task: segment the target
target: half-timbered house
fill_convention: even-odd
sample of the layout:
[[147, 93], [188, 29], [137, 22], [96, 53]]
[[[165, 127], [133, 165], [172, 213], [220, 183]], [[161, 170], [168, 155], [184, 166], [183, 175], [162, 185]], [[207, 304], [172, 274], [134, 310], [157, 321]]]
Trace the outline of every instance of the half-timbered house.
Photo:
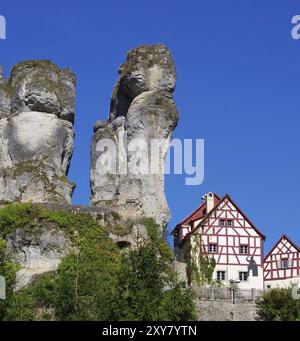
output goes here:
[[216, 264], [214, 274], [214, 279], [222, 282], [225, 286], [229, 286], [233, 282], [238, 283], [239, 288], [244, 289], [263, 289], [263, 244], [265, 237], [242, 211], [229, 195], [226, 195], [222, 198], [213, 193], [208, 193], [203, 197], [203, 201], [199, 207], [186, 218], [177, 225], [173, 231], [174, 239], [174, 248], [177, 260], [177, 263], [181, 264], [180, 269], [183, 274], [183, 265], [189, 255], [186, 254], [196, 249], [199, 254], [205, 255], [209, 258], [214, 257]]
[[294, 284], [300, 284], [300, 248], [285, 235], [283, 235], [270, 251], [265, 258], [264, 263], [264, 273], [265, 289], [272, 288], [288, 287]]

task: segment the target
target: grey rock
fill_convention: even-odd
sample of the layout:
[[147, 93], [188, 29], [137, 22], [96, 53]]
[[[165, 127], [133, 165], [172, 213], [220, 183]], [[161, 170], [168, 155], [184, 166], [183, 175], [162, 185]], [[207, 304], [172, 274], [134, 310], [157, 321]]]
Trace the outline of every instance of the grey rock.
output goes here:
[[37, 276], [56, 270], [62, 258], [63, 257], [72, 251], [72, 246], [70, 241], [55, 223], [46, 222], [46, 226], [39, 226], [36, 231], [30, 231], [20, 227], [6, 237], [7, 246], [6, 253], [12, 261], [20, 265], [21, 269], [17, 273], [17, 278], [16, 291], [31, 284]]
[[0, 64], [0, 85], [4, 84], [5, 82], [5, 80], [3, 72], [3, 68]]
[[96, 121], [95, 125], [94, 126], [94, 131], [95, 133], [98, 129], [103, 128], [107, 126], [107, 122], [105, 121]]
[[[176, 81], [176, 69], [169, 50], [163, 44], [137, 47], [128, 53], [127, 60], [120, 68], [119, 72], [120, 76], [112, 95], [109, 117], [107, 122], [97, 123], [94, 130], [91, 152], [91, 204], [95, 206], [100, 205], [109, 205], [123, 217], [128, 218], [135, 218], [144, 216], [151, 217], [164, 229], [170, 218], [169, 210], [166, 200], [164, 190], [163, 161], [166, 155], [169, 143], [178, 121], [178, 113], [172, 97]], [[132, 174], [131, 169], [135, 166], [136, 160], [134, 153], [124, 153], [131, 144], [142, 138], [150, 149], [152, 139], [161, 139], [165, 141], [164, 148], [159, 161], [161, 170], [158, 174]], [[98, 148], [99, 142], [104, 139], [109, 139], [115, 142], [117, 159], [117, 174], [111, 174], [102, 172], [100, 159], [105, 157], [106, 151]], [[141, 150], [141, 162], [148, 160], [146, 148]], [[120, 172], [124, 164], [125, 158], [127, 172]]]
[[3, 70], [1, 64], [0, 67], [0, 119], [9, 116], [11, 111], [11, 102], [9, 94], [9, 90], [7, 86], [6, 87], [6, 82], [3, 74]]
[[[144, 242], [148, 240], [149, 240], [149, 236], [147, 228], [144, 224], [137, 222], [132, 222], [132, 225], [128, 231], [128, 232], [121, 234], [121, 235], [112, 230], [109, 234], [109, 236], [113, 241], [120, 249], [124, 249], [129, 247], [133, 248], [133, 249], [138, 247]], [[121, 221], [121, 224], [126, 224], [126, 222]]]
[[60, 69], [54, 64], [48, 61], [28, 61], [17, 64], [12, 70], [9, 80], [0, 84], [0, 201], [13, 201], [54, 202], [70, 203], [75, 185], [66, 179], [73, 151], [74, 133], [75, 77], [68, 69]]
[[41, 61], [30, 61], [19, 63], [12, 69], [11, 76], [11, 86], [13, 91], [12, 96], [12, 110], [13, 114], [31, 111], [55, 114], [58, 117], [67, 120], [72, 121], [74, 116], [75, 96], [75, 76], [67, 69], [60, 69], [54, 64], [48, 61], [39, 60]]

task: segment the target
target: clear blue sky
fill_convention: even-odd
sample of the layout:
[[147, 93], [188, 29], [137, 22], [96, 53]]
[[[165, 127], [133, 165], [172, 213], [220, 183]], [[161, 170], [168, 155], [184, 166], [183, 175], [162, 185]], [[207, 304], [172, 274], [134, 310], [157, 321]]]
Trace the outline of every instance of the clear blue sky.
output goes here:
[[291, 17], [300, 13], [300, 2], [295, 0], [222, 0], [172, 1], [168, 0], [136, 1], [73, 1], [1, 0], [0, 14], [5, 16], [7, 21], [7, 40], [0, 40], [0, 62], [4, 67], [7, 76], [12, 65], [24, 59], [50, 59], [62, 67], [68, 66], [76, 73], [78, 82], [77, 97], [76, 142], [70, 177], [78, 185], [73, 199], [75, 204], [89, 204], [89, 156], [93, 122], [107, 117], [111, 92], [117, 78], [117, 68], [124, 60], [126, 51], [140, 44], [149, 43], [164, 43], [170, 47], [177, 65], [178, 79], [175, 97], [180, 113], [180, 121], [174, 137], [181, 138], [205, 138], [205, 182], [197, 187], [185, 186], [184, 177], [171, 175], [166, 178], [167, 197], [172, 213], [171, 227], [198, 205], [204, 192], [214, 191], [220, 194], [229, 193], [251, 219], [267, 235], [266, 252], [283, 232], [300, 245], [300, 151], [300, 40], [291, 40]]

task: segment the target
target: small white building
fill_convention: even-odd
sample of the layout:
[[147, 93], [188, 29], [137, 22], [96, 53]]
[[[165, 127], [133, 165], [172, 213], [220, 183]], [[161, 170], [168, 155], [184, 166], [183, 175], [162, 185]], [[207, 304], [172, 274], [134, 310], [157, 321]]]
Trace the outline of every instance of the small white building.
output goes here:
[[283, 235], [270, 251], [265, 258], [264, 263], [264, 273], [265, 289], [278, 288], [290, 287], [292, 285], [300, 285], [300, 248], [285, 235]]
[[264, 286], [263, 263], [263, 244], [265, 237], [242, 211], [229, 195], [226, 195], [222, 198], [213, 193], [208, 193], [203, 197], [203, 201], [197, 209], [185, 219], [177, 225], [173, 231], [174, 239], [174, 248], [177, 259], [180, 262], [181, 274], [186, 253], [196, 244], [196, 240], [200, 239], [199, 252], [215, 259], [216, 263], [214, 274], [214, 279], [222, 282], [225, 286], [229, 286], [231, 281], [238, 282], [239, 289], [258, 289], [262, 290]]

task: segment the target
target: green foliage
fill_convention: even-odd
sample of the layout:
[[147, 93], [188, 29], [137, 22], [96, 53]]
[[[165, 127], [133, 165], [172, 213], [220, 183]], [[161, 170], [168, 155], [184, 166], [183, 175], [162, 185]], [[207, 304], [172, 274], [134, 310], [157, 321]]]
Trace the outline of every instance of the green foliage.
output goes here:
[[42, 276], [33, 283], [30, 287], [21, 289], [20, 291], [14, 293], [12, 299], [9, 303], [8, 306], [6, 319], [9, 320], [32, 321], [37, 320], [53, 320], [54, 318], [52, 307], [56, 301], [56, 297], [54, 275], [53, 273]]
[[195, 240], [195, 245], [187, 250], [187, 262], [188, 272], [190, 277], [190, 281], [200, 286], [205, 284], [212, 285], [219, 284], [213, 280], [213, 274], [215, 269], [216, 263], [214, 257], [209, 258], [207, 255], [202, 252], [201, 241], [200, 237]]
[[118, 285], [117, 298], [117, 307], [116, 312], [120, 320], [160, 320], [183, 321], [195, 319], [195, 313], [193, 299], [193, 292], [189, 289], [182, 289], [180, 284], [170, 266], [171, 255], [167, 245], [159, 236], [157, 228], [154, 222], [150, 220], [144, 220], [143, 222], [147, 227], [150, 240], [140, 240], [138, 248], [130, 250], [128, 254], [122, 256]]
[[216, 262], [214, 258], [213, 257], [211, 258], [206, 257], [201, 254], [199, 258], [199, 270], [200, 268], [199, 274], [200, 284], [201, 282], [203, 283], [207, 282], [207, 284], [211, 285], [213, 282], [213, 275], [216, 264]]
[[79, 245], [78, 251], [65, 257], [58, 269], [56, 277], [56, 285], [57, 299], [54, 306], [55, 307], [56, 315], [59, 320], [109, 320], [112, 316], [112, 305], [114, 293], [116, 289], [117, 277], [120, 265], [120, 258], [119, 253], [115, 246], [109, 239], [102, 236], [93, 234], [87, 239], [82, 241]]
[[[49, 210], [40, 205], [38, 205], [31, 203], [20, 203], [16, 204], [11, 204], [0, 210], [0, 237], [4, 238], [17, 228], [21, 228], [26, 231], [34, 233], [39, 231], [41, 225], [47, 224], [49, 222], [55, 223], [65, 232], [76, 246], [80, 240], [87, 240], [98, 234], [103, 235], [107, 235], [104, 231], [90, 215], [81, 213], [77, 214], [66, 211], [55, 211]], [[81, 239], [77, 238], [80, 234]]]
[[265, 292], [260, 299], [256, 302], [258, 311], [257, 310], [258, 320], [265, 321], [293, 321], [300, 320], [300, 299], [297, 300], [292, 297], [292, 288], [280, 288], [278, 289], [271, 289]]
[[148, 235], [150, 239], [150, 241], [154, 244], [157, 249], [157, 251], [160, 255], [160, 256], [164, 258], [165, 261], [170, 261], [170, 263], [173, 259], [173, 253], [166, 242], [163, 240], [158, 228], [157, 224], [155, 223], [153, 219], [149, 218], [145, 218], [140, 221], [141, 223], [142, 224], [146, 226]]
[[30, 203], [22, 204], [11, 204], [0, 210], [0, 237], [5, 238], [9, 233], [13, 232], [16, 228], [20, 227], [26, 230], [31, 231], [37, 226], [36, 220], [40, 213], [41, 209], [40, 207]]
[[[8, 289], [8, 300], [0, 302], [0, 320], [181, 320], [187, 320], [195, 318], [194, 310], [193, 295], [190, 290], [182, 289], [171, 266], [172, 254], [168, 246], [160, 237], [156, 224], [150, 219], [145, 219], [141, 221], [147, 228], [149, 236], [147, 240], [137, 240], [137, 247], [121, 252], [108, 236], [107, 232], [88, 214], [74, 214], [70, 212], [48, 210], [41, 206], [29, 203], [9, 205], [0, 211], [0, 243], [0, 274], [5, 276]], [[21, 228], [29, 232], [34, 236], [38, 233], [40, 226], [46, 226], [50, 223], [55, 223], [71, 239], [73, 246], [73, 251], [62, 259], [57, 271], [37, 278], [32, 285], [17, 292], [14, 291], [17, 267], [5, 257], [5, 243], [3, 239], [17, 228]]]
[[0, 237], [0, 275], [4, 277], [5, 278], [6, 286], [6, 300], [0, 300], [0, 321], [4, 319], [5, 319], [6, 315], [7, 315], [8, 303], [10, 303], [12, 299], [13, 295], [13, 289], [15, 285], [16, 279], [16, 271], [18, 270], [18, 266], [10, 261], [7, 256], [5, 252], [6, 248], [6, 242], [2, 239]]

